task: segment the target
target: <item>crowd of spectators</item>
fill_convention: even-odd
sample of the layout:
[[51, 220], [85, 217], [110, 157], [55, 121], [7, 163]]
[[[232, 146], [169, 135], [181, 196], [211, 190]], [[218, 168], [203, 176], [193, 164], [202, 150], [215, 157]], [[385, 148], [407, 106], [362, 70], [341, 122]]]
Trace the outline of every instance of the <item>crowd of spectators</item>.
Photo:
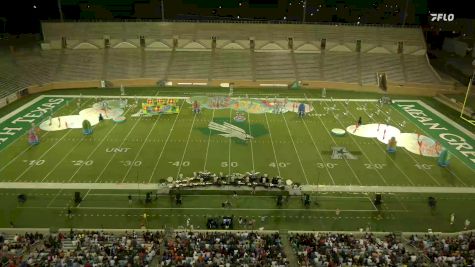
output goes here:
[[[116, 234], [96, 231], [86, 232], [76, 232], [72, 231], [66, 235], [61, 233], [47, 236], [47, 237], [31, 235], [20, 236], [20, 240], [26, 240], [26, 242], [13, 242], [16, 249], [22, 249], [22, 253], [17, 253], [16, 257], [2, 258], [3, 266], [82, 266], [88, 267], [97, 266], [147, 266], [159, 251], [160, 245], [163, 241], [163, 233], [158, 232], [156, 233], [147, 232], [140, 234], [133, 232], [122, 234]], [[10, 242], [5, 241], [3, 247], [9, 246]], [[11, 251], [11, 247], [6, 248]]]
[[423, 236], [413, 235], [410, 238], [409, 244], [417, 248], [418, 250], [423, 251], [424, 255], [430, 259], [431, 263], [440, 266], [475, 266], [475, 234], [473, 232], [451, 236], [441, 236], [432, 234]]
[[30, 251], [31, 247], [43, 240], [43, 234], [36, 232], [38, 233], [26, 233], [22, 235], [16, 234], [9, 236], [4, 234], [0, 234], [0, 245], [1, 249], [0, 254], [0, 266], [9, 266], [18, 264], [21, 260], [21, 256], [26, 252]]
[[161, 256], [161, 260], [162, 266], [250, 266], [289, 266], [287, 259], [282, 247], [281, 240], [278, 234], [240, 233], [234, 233], [200, 232], [196, 233], [188, 232], [175, 233], [173, 238], [168, 239], [165, 250]]
[[398, 266], [403, 264], [409, 266], [417, 266], [423, 262], [423, 259], [407, 251], [402, 241], [393, 234], [390, 234], [380, 238], [370, 233], [365, 233], [358, 237], [351, 234], [325, 233], [319, 233], [315, 234], [297, 234], [291, 235], [289, 240], [292, 247], [296, 253], [299, 266], [346, 266], [350, 265], [361, 266]]
[[10, 239], [5, 239], [4, 234], [0, 235], [0, 243], [2, 247], [2, 252], [10, 252], [15, 253], [25, 250], [23, 249], [27, 249], [32, 245], [38, 241], [43, 239], [43, 235], [39, 233], [26, 233], [23, 235], [16, 234]]
[[166, 238], [164, 232], [146, 232], [142, 233], [130, 232], [116, 234], [99, 231], [84, 231], [78, 232], [72, 231], [67, 234], [61, 233], [48, 235], [36, 234], [12, 235], [6, 236], [0, 234], [0, 242], [2, 249], [0, 256], [1, 260], [0, 266], [82, 266], [86, 267], [101, 266], [148, 266], [156, 255], [163, 266], [289, 266], [279, 235], [274, 234], [215, 232], [203, 232], [199, 233], [185, 232], [169, 233]]
[[[266, 234], [251, 232], [168, 232], [128, 232], [115, 234], [101, 231], [72, 231], [66, 235], [62, 233], [47, 235], [36, 233], [0, 235], [0, 266], [83, 266], [87, 267], [100, 266], [148, 266], [154, 258], [163, 266], [245, 266], [249, 267], [266, 266], [290, 266], [278, 233]], [[461, 233], [457, 235], [412, 235], [405, 241], [395, 234], [380, 236], [370, 233], [351, 234], [337, 233], [304, 233], [290, 235], [289, 243], [295, 252], [298, 266], [456, 266], [475, 266], [475, 233]]]

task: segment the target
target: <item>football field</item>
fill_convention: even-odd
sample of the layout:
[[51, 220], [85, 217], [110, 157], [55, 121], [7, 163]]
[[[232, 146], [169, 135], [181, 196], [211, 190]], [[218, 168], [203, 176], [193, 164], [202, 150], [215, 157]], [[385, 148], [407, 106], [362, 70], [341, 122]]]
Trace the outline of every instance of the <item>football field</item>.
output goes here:
[[[269, 229], [318, 230], [353, 230], [368, 227], [375, 231], [424, 231], [429, 227], [442, 231], [457, 231], [464, 218], [475, 219], [471, 204], [475, 190], [474, 134], [420, 99], [398, 98], [391, 104], [379, 104], [379, 95], [363, 95], [329, 91], [325, 98], [320, 97], [320, 92], [281, 92], [262, 94], [236, 91], [231, 98], [224, 91], [202, 90], [183, 91], [173, 90], [157, 94], [147, 89], [137, 96], [120, 96], [117, 90], [107, 95], [77, 90], [64, 95], [54, 92], [32, 98], [2, 114], [0, 121], [0, 203], [3, 211], [0, 215], [0, 226], [5, 227], [12, 223], [17, 227], [139, 228], [145, 225], [150, 228], [180, 227], [188, 217], [196, 227], [204, 227], [207, 218], [226, 215], [261, 220], [256, 226]], [[304, 207], [299, 196], [291, 196], [282, 207], [275, 207], [275, 192], [258, 188], [257, 195], [249, 195], [249, 188], [243, 187], [238, 190], [239, 198], [234, 199], [224, 187], [195, 187], [187, 192], [182, 190], [184, 205], [174, 204], [173, 195], [161, 194], [159, 189], [194, 176], [194, 172], [209, 172], [224, 176], [253, 171], [301, 184], [304, 192], [310, 194], [314, 205]], [[176, 112], [162, 112], [148, 116], [140, 115], [145, 104], [154, 101], [172, 102]], [[102, 103], [121, 104], [119, 120], [112, 118], [117, 109], [110, 108], [104, 120], [99, 122], [95, 114]], [[211, 103], [217, 98], [229, 101], [218, 107], [202, 104], [200, 113], [193, 113], [194, 100]], [[439, 153], [445, 149], [450, 153], [448, 167], [439, 167]], [[93, 133], [85, 136], [81, 124], [84, 117], [91, 119]], [[388, 139], [397, 137], [396, 153], [388, 153]], [[374, 193], [384, 193], [382, 206], [376, 207], [373, 203]], [[144, 203], [145, 193], [158, 190], [152, 203]], [[436, 209], [427, 208], [427, 199], [431, 195], [438, 200]], [[448, 216], [455, 211], [459, 222], [453, 226], [447, 223]], [[301, 103], [305, 106], [305, 116], [299, 117], [296, 110]], [[75, 205], [73, 195], [80, 191], [83, 201]], [[40, 142], [34, 146], [29, 143], [34, 131]], [[221, 202], [232, 201], [232, 208], [222, 209]], [[26, 203], [20, 203], [17, 198], [21, 193], [27, 196]], [[73, 208], [73, 218], [66, 217], [68, 207]], [[141, 218], [145, 212], [151, 217], [145, 222]], [[127, 199], [129, 195], [133, 198], [131, 205]], [[342, 215], [334, 215], [337, 208]]]
[[[193, 172], [206, 171], [226, 175], [256, 171], [271, 177], [277, 176], [304, 185], [400, 186], [436, 187], [471, 187], [475, 184], [473, 162], [464, 158], [454, 150], [448, 168], [437, 166], [437, 157], [411, 152], [403, 147], [397, 147], [397, 153], [387, 153], [387, 145], [375, 138], [362, 137], [349, 131], [343, 136], [333, 135], [331, 129], [353, 127], [361, 116], [363, 125], [378, 125], [377, 131], [384, 132], [388, 124], [402, 132], [423, 135], [439, 140], [410, 116], [420, 103], [402, 100], [389, 105], [381, 105], [374, 99], [353, 100], [339, 99], [313, 99], [303, 96], [294, 101], [304, 102], [314, 109], [301, 119], [296, 112], [268, 113], [244, 113], [231, 108], [209, 109], [203, 108], [200, 114], [194, 114], [190, 103], [183, 97], [174, 98], [181, 111], [177, 114], [161, 114], [149, 117], [131, 117], [140, 109], [140, 105], [134, 105], [131, 98], [124, 110], [125, 122], [118, 123], [107, 119], [93, 127], [93, 135], [84, 135], [81, 129], [65, 129], [57, 131], [39, 131], [39, 145], [31, 146], [28, 142], [26, 134], [3, 146], [1, 151], [0, 182], [58, 183], [109, 183], [156, 184], [193, 176]], [[44, 96], [50, 102], [61, 98], [63, 104], [52, 113], [52, 117], [73, 115], [97, 102], [97, 96], [82, 97], [80, 101], [78, 96]], [[253, 138], [249, 140], [223, 136], [221, 132], [208, 128], [210, 121], [219, 124], [229, 123], [242, 129]], [[463, 136], [463, 132], [446, 122], [445, 128], [450, 130], [452, 135]], [[338, 157], [338, 149], [343, 149], [348, 156]], [[473, 145], [473, 139], [463, 138], [468, 145]], [[245, 116], [241, 122], [234, 119], [237, 115]], [[153, 96], [140, 98], [137, 102], [145, 101]], [[440, 140], [440, 145], [445, 147], [444, 141], [454, 140]], [[46, 115], [37, 121], [46, 121]], [[22, 112], [36, 107], [33, 105]], [[451, 152], [453, 147], [447, 146]]]

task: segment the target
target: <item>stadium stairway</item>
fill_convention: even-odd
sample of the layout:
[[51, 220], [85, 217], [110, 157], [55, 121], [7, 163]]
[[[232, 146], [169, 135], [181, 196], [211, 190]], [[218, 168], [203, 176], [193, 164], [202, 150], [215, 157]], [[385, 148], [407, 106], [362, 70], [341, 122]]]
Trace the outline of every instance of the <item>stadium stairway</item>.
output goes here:
[[62, 249], [65, 251], [73, 251], [77, 248], [76, 247], [73, 243], [73, 241], [69, 238], [65, 238], [62, 242]]
[[155, 267], [156, 266], [161, 266], [160, 263], [160, 258], [161, 258], [159, 254], [157, 254], [150, 263], [149, 266]]
[[292, 248], [289, 241], [289, 235], [287, 231], [280, 231], [279, 233], [284, 251], [289, 262], [289, 266], [299, 266], [298, 263], [297, 256], [296, 258], [295, 252]]
[[407, 81], [408, 80], [407, 69], [404, 58], [404, 54], [400, 54], [400, 63], [402, 67], [402, 72], [404, 80], [405, 81]]
[[294, 72], [295, 78], [297, 81], [301, 80], [301, 77], [299, 72], [299, 68], [297, 68], [297, 62], [296, 60], [294, 51], [292, 50], [290, 54], [292, 64]]
[[250, 60], [251, 64], [251, 69], [252, 81], [256, 82], [256, 63], [255, 54], [254, 50], [251, 50], [250, 52], [251, 62]]

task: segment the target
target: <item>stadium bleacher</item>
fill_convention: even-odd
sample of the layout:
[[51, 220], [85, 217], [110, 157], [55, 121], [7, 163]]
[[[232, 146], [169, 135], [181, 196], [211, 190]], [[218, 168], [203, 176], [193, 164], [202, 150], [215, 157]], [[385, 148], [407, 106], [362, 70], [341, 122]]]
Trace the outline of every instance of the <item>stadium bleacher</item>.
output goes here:
[[[42, 22], [44, 38], [42, 46], [44, 50], [33, 49], [19, 53], [6, 53], [0, 65], [0, 98], [28, 87], [53, 82], [146, 78], [163, 79], [246, 80], [252, 81], [267, 80], [283, 80], [324, 81], [368, 85], [376, 85], [376, 72], [385, 72], [391, 84], [436, 84], [441, 82], [425, 57], [425, 45], [421, 30], [417, 28], [392, 28], [364, 26], [273, 24], [150, 22], [90, 22], [58, 23]], [[116, 47], [140, 47], [139, 35], [145, 37], [145, 48], [115, 48]], [[405, 44], [402, 54], [396, 53], [399, 40]], [[68, 45], [66, 49], [61, 49], [61, 37], [67, 38]], [[104, 38], [110, 38], [111, 49], [104, 49]], [[361, 52], [356, 52], [356, 40], [362, 40]], [[319, 45], [322, 38], [326, 38], [326, 47], [323, 51]], [[250, 50], [250, 39], [255, 39], [255, 51]], [[288, 38], [293, 38], [293, 50], [288, 48]], [[216, 36], [216, 49], [212, 49], [211, 38]], [[173, 48], [173, 38], [177, 39], [177, 46]]]
[[216, 79], [227, 79], [248, 80], [252, 80], [252, 57], [250, 51], [232, 51], [220, 50], [214, 53], [212, 71], [212, 77]]
[[417, 265], [423, 262], [423, 259], [406, 250], [405, 245], [396, 235], [392, 234], [384, 236], [376, 236], [370, 233], [366, 233], [359, 236], [355, 236], [351, 234], [339, 233], [321, 233], [315, 234], [304, 233], [291, 235], [289, 240], [297, 256], [300, 266], [326, 266], [330, 265], [337, 266], [347, 266], [351, 265], [360, 266], [399, 266], [403, 264], [408, 265]]
[[195, 232], [181, 231], [169, 234], [163, 231], [150, 232], [146, 231], [137, 232], [133, 231], [108, 232], [100, 231], [71, 231], [52, 234], [27, 233], [23, 234], [0, 234], [0, 241], [1, 251], [0, 258], [2, 266], [18, 266], [23, 263], [31, 266], [149, 266], [155, 258], [155, 265], [166, 266], [289, 266], [288, 261], [284, 252], [279, 234], [275, 233], [237, 232]]
[[473, 266], [475, 263], [475, 236], [473, 232], [465, 233], [451, 235], [446, 235], [442, 236], [438, 235], [411, 235], [409, 239], [409, 244], [419, 250], [430, 260], [431, 264], [435, 264], [439, 266]]
[[472, 231], [459, 233], [441, 235], [437, 234], [411, 234], [403, 235], [376, 233], [360, 233], [356, 234], [342, 233], [295, 233], [290, 236], [289, 242], [296, 254], [300, 266], [326, 266], [329, 262], [337, 265], [380, 266], [473, 266], [475, 262], [475, 237]]
[[287, 266], [434, 266], [473, 266], [475, 262], [475, 237], [473, 232], [463, 232], [451, 234], [371, 233], [351, 233], [295, 232], [289, 233], [288, 239], [275, 232], [213, 231], [133, 231], [68, 230], [52, 234], [40, 232], [30, 233], [0, 233], [0, 263], [4, 266], [19, 266], [23, 263], [29, 266], [51, 266], [77, 264], [77, 266], [136, 266]]

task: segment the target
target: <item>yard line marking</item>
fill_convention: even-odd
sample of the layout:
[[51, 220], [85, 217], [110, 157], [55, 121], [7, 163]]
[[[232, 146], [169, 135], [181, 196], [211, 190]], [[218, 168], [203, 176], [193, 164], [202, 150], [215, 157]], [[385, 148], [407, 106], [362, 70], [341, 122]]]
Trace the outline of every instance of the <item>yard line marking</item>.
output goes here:
[[[360, 150], [362, 154], [367, 160], [370, 164], [374, 164], [364, 152], [364, 151], [362, 148], [351, 134], [349, 136], [358, 147]], [[377, 172], [381, 179], [385, 184], [385, 185], [389, 185], [388, 184], [384, 177], [380, 172], [378, 169], [375, 169], [376, 173]], [[346, 127], [344, 125], [338, 117], [336, 119], [342, 127]], [[325, 105], [328, 107], [327, 101], [324, 101]]]
[[[91, 190], [90, 188], [86, 193], [84, 197], [83, 196], [82, 201], [85, 200]], [[77, 207], [79, 208], [82, 202], [78, 204]]]
[[134, 158], [127, 171], [123, 177], [121, 183], [124, 183], [125, 179], [132, 169], [132, 166], [133, 168], [135, 162], [139, 156], [141, 152], [153, 130], [154, 130], [158, 122], [162, 115], [163, 114], [159, 114], [151, 128], [142, 144], [140, 148], [136, 154]]
[[[251, 151], [252, 165], [252, 170], [255, 171], [255, 163], [254, 159], [253, 144], [253, 140], [250, 140]], [[252, 136], [251, 127], [250, 114], [251, 113], [247, 112], [248, 120], [248, 125], [249, 135]]]
[[[180, 116], [181, 112], [177, 114], [167, 137], [157, 160], [155, 164], [151, 175], [150, 176], [148, 183], [151, 183], [151, 181], [156, 170], [158, 166], [158, 164], [162, 156], [169, 139], [174, 129], [174, 127], [177, 121], [179, 116]], [[181, 111], [184, 104], [187, 101], [183, 100], [183, 102], [181, 106], [180, 105], [180, 109]]]
[[[437, 179], [430, 174], [427, 170], [423, 169], [421, 170], [426, 173], [439, 187], [441, 185]], [[413, 157], [412, 153], [406, 150], [407, 149], [401, 149], [416, 163], [418, 163], [418, 161]], [[392, 119], [389, 121], [394, 121], [396, 127], [397, 126], [399, 125], [394, 118], [390, 118]], [[375, 104], [374, 104], [378, 110], [382, 111], [383, 113], [385, 112], [381, 109]], [[420, 129], [416, 124], [412, 124], [416, 127]], [[462, 181], [462, 183], [465, 187], [467, 185]], [[397, 110], [396, 108], [395, 110], [399, 112], [398, 108]], [[390, 107], [392, 111], [394, 109]], [[378, 115], [376, 116], [381, 116], [379, 115]], [[403, 118], [405, 118], [404, 115]]]
[[[39, 158], [39, 159], [43, 159], [46, 154], [52, 149], [60, 142], [61, 142], [63, 138], [65, 138], [68, 134], [72, 132], [73, 129], [69, 129], [66, 134], [65, 134], [57, 141], [44, 152], [42, 154]], [[27, 172], [35, 165], [30, 165], [18, 176], [17, 177], [14, 181], [16, 182]]]
[[79, 143], [78, 141], [75, 146], [71, 149], [70, 150], [67, 154], [62, 157], [61, 160], [56, 163], [54, 167], [50, 169], [50, 170], [43, 178], [40, 182], [43, 182], [51, 173], [55, 171], [58, 166], [68, 157], [71, 153], [75, 151], [76, 147], [83, 143], [82, 142], [85, 138], [83, 136], [82, 141], [81, 139]]
[[408, 209], [404, 203], [399, 199], [400, 198], [396, 196], [395, 198], [396, 198], [399, 203], [400, 203], [404, 210], [408, 210]]
[[[415, 184], [412, 180], [399, 166], [391, 157], [387, 157], [389, 158], [391, 162], [393, 162], [396, 167], [406, 178], [410, 183], [413, 187]], [[374, 145], [375, 143], [377, 147], [385, 153], [387, 152], [380, 146], [380, 144], [382, 142], [376, 141], [378, 140], [374, 138], [370, 138], [373, 142]], [[356, 118], [351, 111], [349, 112], [355, 121], [356, 119]], [[369, 116], [368, 112], [364, 109], [363, 110], [369, 117]], [[339, 104], [343, 106], [344, 109], [343, 103], [339, 102]], [[355, 104], [359, 107], [362, 107], [357, 103]], [[370, 117], [370, 121], [371, 119], [374, 123], [374, 119]], [[413, 155], [408, 155], [413, 159], [413, 160], [415, 159], [411, 156]], [[410, 152], [405, 151], [408, 153]], [[439, 182], [438, 185], [440, 185]]]
[[[335, 145], [336, 145], [336, 141], [325, 124], [323, 120], [319, 115], [318, 118], [325, 129], [325, 131], [329, 136]], [[360, 186], [362, 184], [358, 176], [354, 170], [351, 166], [348, 161], [349, 160], [344, 157], [343, 158], [344, 160], [347, 165], [353, 174]], [[311, 104], [314, 109], [315, 111], [316, 109], [313, 103]], [[306, 98], [306, 94], [304, 94], [305, 96]]]
[[[378, 209], [374, 203], [369, 196], [365, 197], [368, 199], [374, 208], [375, 211], [378, 211]], [[406, 209], [405, 209], [406, 211], [408, 210]]]
[[[55, 97], [72, 98], [76, 98], [80, 97], [83, 99], [100, 97], [104, 99], [116, 99], [120, 98], [124, 99], [144, 99], [153, 98], [157, 96], [157, 95], [128, 96], [122, 96], [112, 95], [108, 96], [102, 95], [70, 95], [52, 94], [43, 97]], [[275, 99], [280, 100], [284, 100], [287, 98], [288, 100], [303, 101], [321, 102], [327, 100], [320, 98], [312, 98], [290, 97], [283, 97], [286, 96], [295, 96], [295, 94], [288, 94], [282, 93], [278, 94], [256, 93], [250, 94], [248, 93], [247, 95], [254, 99], [263, 99], [270, 96], [283, 96]], [[191, 91], [183, 93], [188, 96], [163, 96], [163, 98], [171, 99], [184, 100], [188, 99], [190, 97], [187, 95], [203, 95], [203, 93], [198, 93], [195, 91]], [[378, 99], [372, 98], [358, 98], [354, 99], [349, 99], [350, 102], [378, 102]], [[246, 94], [235, 93], [231, 99], [237, 99], [242, 98], [246, 96]], [[347, 101], [347, 98], [334, 98], [333, 101]], [[409, 101], [416, 102], [421, 101], [411, 99], [407, 100], [401, 99], [401, 101]], [[176, 94], [176, 91], [168, 91], [168, 92]], [[255, 95], [259, 97], [251, 97]], [[37, 98], [41, 98], [44, 96], [40, 96]], [[394, 100], [396, 102], [400, 100]]]
[[[336, 196], [328, 195], [318, 195], [319, 200], [323, 198], [326, 199], [366, 199], [369, 197], [362, 193], [357, 196], [342, 196], [334, 195]], [[89, 196], [109, 196], [126, 197], [130, 195], [133, 197], [142, 197], [144, 194], [137, 194], [115, 193], [89, 193]], [[197, 197], [216, 198], [229, 197], [232, 195], [228, 194], [209, 195], [203, 194], [187, 194], [182, 196], [183, 198], [190, 197]], [[275, 199], [275, 195], [239, 195], [239, 198], [266, 198]], [[167, 195], [163, 194], [164, 195], [158, 195], [158, 198], [169, 198], [168, 193]], [[459, 199], [466, 200], [474, 200], [475, 198], [470, 198], [468, 199], [462, 198]], [[446, 198], [449, 199], [457, 199], [455, 198]], [[419, 199], [426, 199], [424, 198], [416, 198]], [[298, 196], [293, 197], [296, 199]], [[94, 190], [93, 188], [89, 190]], [[147, 189], [143, 191], [148, 191]], [[442, 197], [438, 199], [443, 199]]]
[[196, 117], [197, 114], [195, 113], [193, 117], [193, 118], [189, 133], [188, 132], [188, 137], [186, 142], [185, 147], [183, 151], [182, 157], [179, 165], [178, 168], [176, 179], [177, 180], [178, 180], [182, 165], [184, 158], [185, 157], [187, 148], [189, 143], [190, 137], [192, 132]]
[[267, 115], [268, 114], [264, 113], [266, 119], [267, 127], [268, 125], [270, 139], [272, 146], [275, 162], [279, 177], [281, 177], [280, 169], [279, 166], [276, 153], [275, 150], [274, 144], [273, 142], [272, 135], [270, 127], [268, 120]]
[[71, 149], [69, 150], [67, 154], [62, 157], [60, 161], [58, 161], [55, 165], [43, 178], [40, 182], [42, 182], [60, 165], [69, 155], [70, 154], [75, 151], [75, 148], [81, 144], [85, 139], [84, 137], [80, 139], [80, 142], [77, 142], [75, 146]]
[[[412, 154], [404, 149], [402, 150], [416, 163], [418, 163], [418, 161], [414, 158]], [[431, 177], [433, 181], [435, 181], [436, 184], [440, 186], [440, 184], [427, 170], [423, 169], [424, 172]], [[391, 121], [393, 121], [396, 123], [396, 127], [398, 124], [395, 119], [391, 119]], [[375, 103], [376, 108], [384, 112], [382, 109], [380, 109]], [[420, 129], [417, 125], [414, 124], [414, 126]], [[397, 109], [395, 110], [399, 112], [399, 110]], [[463, 183], [463, 182], [461, 183], [465, 185], [467, 185]], [[403, 118], [405, 118], [404, 115]]]
[[[443, 120], [454, 127], [459, 130], [463, 133], [468, 135], [469, 137], [474, 138], [475, 138], [475, 134], [469, 131], [454, 121], [438, 111], [433, 108], [429, 105], [425, 103], [421, 100], [411, 100], [414, 102], [418, 103], [429, 111], [438, 116]], [[468, 168], [471, 172], [475, 172], [475, 169], [468, 165], [465, 161], [461, 160], [458, 154], [454, 154], [464, 165], [468, 167]]]
[[306, 173], [301, 161], [299, 154], [295, 145], [295, 143], [293, 139], [292, 135], [288, 126], [288, 124], [284, 114], [282, 112], [281, 114], [284, 119], [285, 124], [286, 126], [291, 140], [296, 154], [300, 165], [305, 179], [307, 183], [308, 184], [309, 184]]
[[[213, 130], [209, 129], [208, 141], [207, 146], [205, 157], [204, 168], [203, 166], [203, 171], [206, 171], [206, 168], [208, 155], [210, 143], [211, 133], [211, 131]], [[213, 121], [215, 112], [215, 109], [213, 109], [212, 112], [212, 116], [211, 121]]]
[[[54, 197], [48, 204], [46, 207], [46, 208], [50, 208], [52, 203], [54, 202], [54, 201], [60, 194], [63, 190], [64, 189], [60, 189], [59, 191]], [[63, 208], [65, 207], [60, 207]]]
[[[107, 138], [109, 135], [115, 128], [118, 124], [115, 124], [107, 133], [101, 141], [89, 154], [85, 161], [88, 161], [97, 150]], [[68, 182], [70, 182], [84, 165], [84, 164], [79, 166], [69, 179]], [[125, 113], [124, 112], [124, 116], [129, 110], [130, 112], [131, 107], [129, 107]]]
[[[449, 169], [447, 168], [448, 171], [452, 174], [465, 186], [467, 186], [467, 184], [461, 180], [461, 178], [454, 173]], [[430, 137], [431, 135], [425, 130], [420, 127], [416, 124], [413, 125], [423, 132], [426, 136]], [[399, 109], [395, 108], [394, 108], [404, 119], [408, 119], [406, 117]], [[458, 159], [468, 167], [468, 169], [473, 171], [473, 169], [465, 164], [466, 163], [457, 157]], [[429, 175], [434, 179], [430, 174]], [[410, 155], [411, 157], [413, 156], [411, 155]], [[424, 170], [424, 171], [428, 172], [425, 170]], [[454, 126], [453, 124], [452, 126]]]
[[[29, 150], [30, 148], [31, 150], [31, 146], [28, 146], [26, 149], [21, 152], [11, 160], [3, 167], [0, 169], [0, 173], [2, 171], [8, 166], [12, 163], [19, 157]], [[21, 136], [17, 137], [13, 142], [9, 144], [0, 151], [4, 151], [11, 145], [12, 145], [19, 140], [28, 133], [26, 132]], [[61, 110], [65, 107], [67, 107], [67, 105], [65, 104], [53, 113], [51, 113], [51, 115], [55, 114]], [[50, 133], [52, 132], [48, 131], [44, 134], [45, 135], [40, 136], [40, 139], [44, 138]], [[72, 112], [75, 112], [79, 109], [76, 109]]]
[[[317, 153], [320, 157], [320, 158], [325, 165], [326, 163], [318, 147], [315, 142], [313, 137], [309, 130], [307, 125], [304, 119], [302, 117], [301, 119], [307, 132], [310, 137], [313, 144], [317, 152]], [[329, 168], [325, 168], [329, 176], [332, 181], [333, 185], [335, 185], [336, 184], [333, 177], [330, 172]]]
[[[113, 153], [106, 165], [103, 168], [100, 173], [96, 178], [95, 183], [101, 178], [105, 171], [108, 167], [117, 154], [118, 153]], [[140, 120], [139, 118], [130, 129], [127, 134], [119, 145], [119, 147], [123, 147], [122, 146], [127, 140], [127, 139], [129, 136], [133, 131]], [[133, 163], [133, 161], [131, 164], [132, 167]]]
[[[188, 208], [166, 207], [155, 208], [151, 207], [101, 207], [80, 207], [76, 209], [85, 210], [134, 210], [212, 210], [214, 211], [219, 208], [214, 207], [204, 208], [200, 207]], [[301, 208], [297, 208], [293, 209], [289, 208], [227, 208], [226, 211], [299, 211], [322, 212], [322, 211], [335, 213], [335, 209], [321, 209]], [[356, 209], [341, 209], [340, 212], [374, 212], [374, 209], [362, 209], [360, 210]], [[407, 213], [410, 211], [404, 210], [386, 210], [385, 208], [385, 212], [403, 213]], [[45, 207], [25, 207], [20, 206], [16, 208], [23, 209], [45, 209]], [[62, 207], [52, 206], [54, 207], [46, 207], [48, 209], [65, 209]], [[172, 216], [172, 214], [163, 214], [163, 216]], [[130, 216], [140, 216], [142, 215], [136, 214]], [[243, 217], [253, 217], [248, 215]], [[103, 216], [107, 216], [104, 213]], [[214, 216], [218, 218], [218, 215]]]

